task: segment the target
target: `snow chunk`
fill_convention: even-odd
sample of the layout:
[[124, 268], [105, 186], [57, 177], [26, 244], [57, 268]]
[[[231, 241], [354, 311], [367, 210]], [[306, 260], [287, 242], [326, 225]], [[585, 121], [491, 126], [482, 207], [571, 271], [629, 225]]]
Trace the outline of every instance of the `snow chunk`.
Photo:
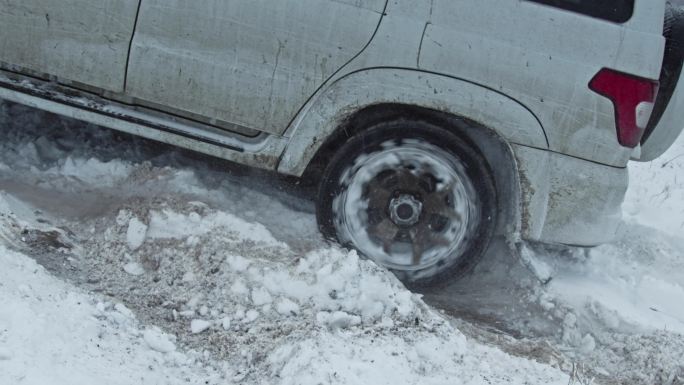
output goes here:
[[590, 353], [595, 350], [596, 346], [596, 344], [595, 340], [592, 335], [588, 334], [586, 334], [582, 339], [581, 341], [580, 348], [582, 352], [586, 354]]
[[201, 294], [197, 294], [190, 298], [186, 304], [186, 307], [189, 309], [195, 309], [199, 304], [202, 299], [203, 296]]
[[224, 330], [229, 330], [231, 325], [231, 321], [230, 317], [224, 317], [221, 321], [221, 325]]
[[191, 325], [190, 329], [193, 334], [197, 334], [202, 332], [208, 329], [212, 326], [212, 323], [208, 321], [199, 319], [196, 319], [191, 321]]
[[129, 176], [132, 169], [131, 165], [120, 160], [113, 160], [109, 162], [103, 162], [95, 158], [86, 159], [67, 157], [62, 166], [53, 168], [47, 171], [49, 172], [75, 178], [84, 182], [88, 182], [102, 186], [112, 186]]
[[345, 312], [337, 311], [332, 313], [326, 312], [320, 312], [316, 314], [316, 319], [319, 324], [327, 326], [332, 329], [342, 329], [347, 328], [361, 324], [361, 318], [358, 316], [351, 315]]
[[395, 324], [393, 320], [389, 317], [383, 316], [379, 324], [378, 325], [385, 328], [390, 328], [394, 326]]
[[134, 313], [124, 305], [120, 303], [118, 303], [114, 305], [114, 309], [120, 314], [127, 318], [131, 319], [134, 318]]
[[226, 258], [226, 260], [232, 270], [236, 272], [242, 272], [246, 271], [249, 266], [251, 262], [244, 257], [235, 255], [231, 255]]
[[114, 307], [114, 311], [108, 314], [108, 317], [119, 325], [129, 325], [134, 319], [134, 313], [122, 304], [116, 304]]
[[239, 295], [247, 295], [249, 292], [249, 290], [245, 284], [242, 280], [238, 279], [231, 285], [230, 289], [234, 294]]
[[272, 298], [270, 294], [266, 289], [262, 288], [257, 288], [259, 289], [253, 289], [251, 295], [252, 301], [255, 306], [259, 306], [272, 303]]
[[283, 298], [277, 302], [276, 306], [276, 310], [279, 314], [288, 316], [297, 315], [300, 311], [299, 305], [292, 301], [286, 298]]
[[154, 327], [152, 328], [146, 329], [143, 333], [144, 340], [150, 348], [156, 351], [163, 353], [167, 353], [175, 351], [176, 347], [174, 343], [171, 341], [169, 336], [161, 331], [159, 328]]
[[549, 282], [553, 276], [553, 272], [551, 267], [545, 262], [536, 257], [534, 251], [529, 248], [526, 244], [523, 244], [519, 251], [521, 260], [536, 277], [542, 282]]
[[412, 293], [408, 291], [392, 276], [369, 261], [360, 259], [355, 251], [346, 252], [338, 249], [324, 249], [314, 251], [306, 255], [291, 272], [279, 271], [266, 272], [255, 283], [262, 285], [274, 296], [292, 299], [303, 306], [311, 307], [315, 314], [320, 311], [327, 312], [342, 311], [351, 315], [359, 316], [364, 326], [378, 322], [384, 317], [395, 317], [399, 319], [412, 320], [419, 311]]
[[126, 241], [128, 248], [132, 251], [134, 251], [140, 247], [144, 243], [148, 229], [148, 226], [141, 221], [136, 217], [132, 217], [129, 222], [127, 231], [126, 236]]
[[181, 316], [187, 318], [194, 317], [196, 314], [194, 310], [184, 310], [177, 313]]
[[127, 273], [131, 275], [137, 276], [141, 275], [145, 273], [145, 271], [142, 265], [136, 262], [132, 262], [128, 263], [123, 266], [123, 270]]
[[160, 239], [186, 239], [190, 236], [198, 236], [206, 234], [215, 229], [224, 229], [234, 233], [238, 238], [273, 246], [287, 247], [286, 245], [276, 240], [268, 230], [263, 225], [256, 223], [250, 223], [231, 214], [223, 212], [215, 212], [203, 217], [194, 212], [187, 215], [166, 209], [161, 212], [156, 211], [152, 211], [149, 228], [147, 234], [149, 238]]
[[252, 310], [247, 311], [243, 320], [244, 323], [250, 323], [256, 320], [259, 316], [259, 312], [255, 310], [252, 309]]
[[189, 271], [185, 273], [184, 273], [182, 277], [182, 281], [185, 282], [191, 282], [195, 281], [196, 277], [194, 273], [195, 272]]

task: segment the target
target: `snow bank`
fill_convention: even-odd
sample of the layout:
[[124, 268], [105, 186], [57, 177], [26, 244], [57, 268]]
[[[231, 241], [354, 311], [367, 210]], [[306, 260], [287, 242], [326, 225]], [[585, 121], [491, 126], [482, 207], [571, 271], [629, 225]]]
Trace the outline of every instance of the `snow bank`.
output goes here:
[[7, 250], [4, 246], [0, 245], [0, 328], [0, 383], [6, 384], [65, 385], [117, 384], [126, 385], [137, 383], [156, 384], [173, 384], [202, 383], [206, 380], [212, 383], [218, 383], [222, 375], [195, 364], [195, 360], [182, 353], [174, 353], [174, 347], [168, 336], [157, 329], [140, 330], [131, 312], [121, 305], [99, 303], [93, 298], [50, 276], [32, 260], [21, 254]]
[[655, 161], [647, 163], [630, 162], [629, 168], [631, 181], [623, 207], [626, 221], [620, 230], [616, 242], [590, 250], [585, 258], [581, 256], [576, 259], [555, 260], [555, 272], [550, 287], [551, 294], [582, 312], [585, 308], [610, 329], [616, 329], [619, 323], [625, 323], [643, 332], [663, 330], [684, 335], [684, 269], [684, 134], [664, 155]]
[[630, 185], [623, 207], [624, 215], [627, 220], [649, 226], [676, 237], [683, 237], [684, 231], [684, 135], [680, 135], [674, 145], [662, 156], [654, 161], [646, 163], [631, 162], [629, 166], [630, 178]]
[[268, 360], [278, 379], [277, 384], [288, 385], [315, 385], [323, 383], [391, 385], [398, 384], [566, 384], [568, 380], [544, 369], [542, 365], [523, 359], [511, 357], [498, 350], [467, 342], [461, 335], [445, 329], [431, 334], [420, 332], [402, 337], [385, 334], [374, 334], [372, 338], [352, 332], [328, 333], [319, 333], [314, 337], [292, 344], [283, 345], [270, 355]]
[[[218, 357], [232, 363], [238, 381], [292, 384], [315, 384], [328, 381], [341, 384], [440, 383], [483, 383], [567, 383], [567, 377], [556, 369], [505, 354], [498, 350], [470, 342], [444, 318], [427, 307], [418, 296], [408, 291], [393, 275], [369, 261], [361, 259], [355, 252], [323, 247], [301, 255], [279, 242], [264, 228], [234, 237], [227, 229], [234, 229], [237, 218], [206, 208], [196, 215], [186, 213], [199, 207], [194, 201], [160, 211], [153, 206], [147, 208], [152, 216], [145, 245], [133, 253], [135, 259], [148, 260], [154, 255], [165, 254], [155, 270], [143, 277], [144, 285], [171, 309], [172, 321], [164, 324], [178, 333], [179, 341], [197, 349], [219, 350]], [[121, 249], [126, 240], [126, 220], [105, 230], [106, 237], [89, 245], [94, 257]], [[116, 278], [106, 287], [131, 303], [134, 308], [150, 313], [149, 307], [126, 289], [136, 278]], [[163, 281], [153, 282], [154, 276], [181, 277], [182, 286]], [[106, 264], [97, 263], [105, 276], [111, 275]], [[162, 319], [168, 310], [160, 308], [152, 310]], [[206, 346], [207, 339], [219, 346]], [[250, 229], [247, 223], [236, 227]], [[216, 227], [216, 223], [229, 225]]]
[[[173, 228], [173, 237], [159, 237], [161, 219], [190, 217], [192, 212], [197, 212], [196, 222], [227, 223], [215, 218], [229, 218], [231, 226], [240, 220], [192, 203], [153, 201], [123, 208], [105, 222], [107, 227], [91, 234], [83, 249], [87, 254], [72, 261], [75, 267], [87, 267], [90, 279], [111, 295], [123, 300], [128, 306], [95, 299], [47, 275], [42, 268], [23, 255], [0, 248], [0, 295], [6, 302], [0, 312], [0, 354], [0, 370], [14, 380], [22, 379], [27, 384], [84, 384], [96, 381], [103, 384], [152, 383], [250, 383], [315, 384], [329, 381], [340, 384], [375, 383], [468, 384], [495, 383], [567, 384], [567, 376], [558, 370], [469, 341], [444, 318], [426, 306], [417, 295], [410, 293], [388, 272], [350, 252], [328, 247], [300, 255], [275, 240], [265, 228], [256, 240], [207, 224], [208, 231], [195, 231], [201, 226]], [[158, 220], [150, 221], [143, 244], [133, 250], [129, 247], [131, 222], [136, 229], [150, 217], [163, 212]], [[129, 274], [116, 263], [134, 260], [145, 268], [142, 274]], [[136, 313], [156, 325], [143, 327], [136, 319]], [[157, 265], [149, 264], [156, 257]]]
[[623, 244], [619, 245], [607, 245], [591, 250], [585, 260], [556, 261], [556, 272], [549, 286], [550, 294], [577, 309], [586, 309], [598, 316], [609, 328], [617, 329], [620, 323], [626, 323], [643, 331], [667, 330], [684, 335], [684, 261], [682, 257], [684, 249], [677, 242], [645, 228], [632, 227], [625, 231]]
[[684, 309], [684, 178], [684, 136], [681, 136], [669, 151], [660, 158], [650, 163], [630, 163], [630, 186], [623, 206], [625, 222], [619, 230], [617, 238], [613, 243], [586, 250], [572, 249], [559, 253], [553, 251], [523, 254], [532, 271], [543, 284], [535, 289], [535, 296], [546, 312], [546, 316], [556, 322], [559, 328], [557, 335], [552, 336], [560, 348], [575, 360], [587, 363], [593, 372], [613, 381], [621, 383], [671, 384], [684, 378]]

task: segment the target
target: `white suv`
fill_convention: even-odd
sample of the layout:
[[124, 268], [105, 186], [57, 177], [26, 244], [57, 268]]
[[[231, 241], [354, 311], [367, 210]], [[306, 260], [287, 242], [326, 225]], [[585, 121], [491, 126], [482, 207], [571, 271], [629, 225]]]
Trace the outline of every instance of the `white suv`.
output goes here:
[[317, 212], [322, 232], [396, 272], [408, 282], [423, 284], [454, 277], [470, 269], [494, 236], [561, 244], [594, 245], [611, 240], [620, 218], [620, 207], [627, 184], [627, 161], [652, 159], [663, 153], [681, 132], [684, 102], [679, 84], [683, 49], [681, 13], [661, 0], [65, 0], [3, 0], [0, 7], [0, 98], [20, 103], [253, 166], [320, 181]]

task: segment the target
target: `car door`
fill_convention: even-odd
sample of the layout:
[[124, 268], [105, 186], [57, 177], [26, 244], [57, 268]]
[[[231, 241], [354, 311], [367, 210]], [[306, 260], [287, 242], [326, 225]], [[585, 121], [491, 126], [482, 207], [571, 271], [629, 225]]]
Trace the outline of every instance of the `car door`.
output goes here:
[[0, 67], [18, 72], [27, 72], [34, 75], [55, 78], [59, 81], [78, 83], [108, 91], [123, 92], [128, 51], [134, 27], [139, 0], [0, 0]]
[[132, 45], [126, 93], [136, 99], [176, 113], [205, 117], [218, 121], [275, 133], [282, 132], [299, 109], [324, 81], [362, 50], [368, 44], [381, 18], [387, 0], [142, 0], [137, 27]]

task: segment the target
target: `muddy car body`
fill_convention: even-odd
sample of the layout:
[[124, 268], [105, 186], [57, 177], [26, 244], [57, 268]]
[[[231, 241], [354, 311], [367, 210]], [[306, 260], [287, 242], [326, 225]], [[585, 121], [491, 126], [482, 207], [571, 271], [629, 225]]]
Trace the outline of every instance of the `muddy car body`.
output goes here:
[[[65, 0], [11, 0], [0, 2], [0, 98], [24, 104], [252, 166], [321, 180], [318, 214], [322, 231], [394, 270], [408, 281], [427, 282], [456, 276], [470, 268], [493, 236], [502, 235], [509, 239], [588, 246], [610, 241], [620, 220], [620, 207], [628, 181], [628, 160], [651, 160], [663, 153], [681, 132], [682, 99], [679, 75], [681, 67], [679, 12], [661, 0], [612, 0], [598, 6], [591, 1], [503, 0], [452, 1], [260, 0]], [[368, 163], [383, 154], [398, 161], [385, 166]], [[367, 180], [354, 179], [370, 169]], [[357, 195], [346, 195], [356, 185]]]

